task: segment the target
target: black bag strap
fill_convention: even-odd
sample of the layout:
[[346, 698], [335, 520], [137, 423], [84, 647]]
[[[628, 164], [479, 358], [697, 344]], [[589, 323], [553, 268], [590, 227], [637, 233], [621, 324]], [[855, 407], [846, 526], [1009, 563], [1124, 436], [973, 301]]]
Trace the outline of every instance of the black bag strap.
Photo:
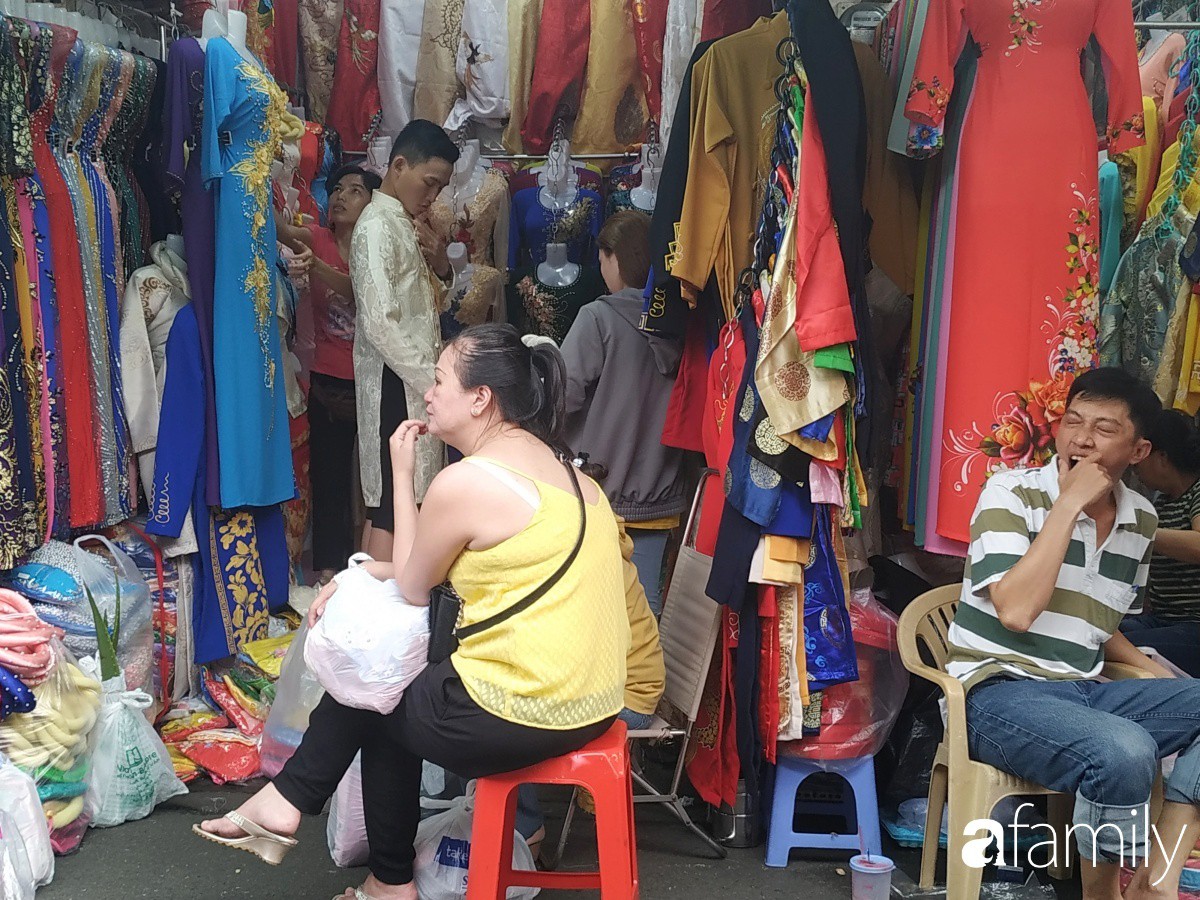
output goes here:
[[460, 640], [472, 637], [526, 610], [553, 588], [569, 569], [577, 557], [583, 543], [586, 529], [586, 507], [579, 479], [574, 466], [568, 461], [564, 461], [578, 502], [581, 520], [579, 534], [571, 552], [557, 570], [538, 588], [521, 600], [502, 611], [486, 619], [466, 627], [456, 629], [456, 635]]

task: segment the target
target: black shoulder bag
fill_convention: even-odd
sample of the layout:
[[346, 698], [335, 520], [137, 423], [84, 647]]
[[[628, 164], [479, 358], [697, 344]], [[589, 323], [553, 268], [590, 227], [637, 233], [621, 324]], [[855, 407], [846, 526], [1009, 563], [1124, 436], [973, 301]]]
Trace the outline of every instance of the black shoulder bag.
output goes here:
[[579, 480], [573, 464], [565, 462], [579, 506], [581, 520], [579, 534], [573, 549], [559, 568], [538, 588], [506, 609], [486, 619], [466, 627], [459, 627], [462, 614], [462, 600], [449, 583], [436, 586], [430, 593], [430, 636], [428, 660], [431, 665], [447, 660], [457, 648], [461, 639], [472, 637], [526, 610], [547, 593], [562, 577], [574, 562], [582, 546], [586, 528], [586, 509]]

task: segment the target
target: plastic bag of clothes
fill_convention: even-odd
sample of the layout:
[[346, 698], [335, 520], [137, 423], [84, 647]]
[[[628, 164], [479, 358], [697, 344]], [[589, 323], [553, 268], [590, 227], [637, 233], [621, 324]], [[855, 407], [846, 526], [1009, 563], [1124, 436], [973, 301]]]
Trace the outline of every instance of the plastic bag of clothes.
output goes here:
[[824, 690], [819, 734], [780, 745], [780, 753], [812, 759], [844, 759], [874, 756], [884, 744], [898, 716], [908, 688], [909, 676], [900, 659], [897, 641], [898, 618], [876, 600], [869, 589], [854, 590], [848, 605], [860, 676], [856, 681], [835, 685]]
[[[115, 624], [118, 583], [120, 596], [120, 632], [117, 647], [117, 655], [129, 689], [150, 691], [152, 687], [153, 635], [150, 591], [139, 570], [127, 554], [102, 535], [85, 535], [75, 541], [74, 552], [82, 586], [90, 592], [102, 614]], [[94, 621], [89, 603], [84, 599], [80, 605], [52, 613], [43, 609], [39, 614], [51, 624], [61, 627], [66, 633], [65, 643], [81, 658], [98, 654]], [[90, 542], [99, 542], [111, 554], [112, 562], [103, 556], [86, 550], [83, 545]]]
[[308, 625], [304, 623], [297, 632], [281, 666], [280, 675], [275, 687], [275, 697], [269, 712], [262, 736], [260, 751], [263, 773], [270, 777], [276, 776], [295, 750], [308, 726], [309, 716], [323, 695], [324, 690], [313, 674], [307, 668], [304, 657], [304, 649], [308, 634]]
[[[118, 675], [102, 684], [102, 702], [93, 740], [93, 755], [85, 802], [93, 828], [113, 826], [145, 817], [161, 802], [188, 791], [176, 774], [169, 755], [158, 735], [142, 713], [154, 702], [144, 690], [127, 690], [123, 675]], [[91, 660], [84, 660], [84, 664], [97, 665]]]
[[365, 554], [351, 558], [351, 567], [335, 576], [337, 588], [305, 642], [304, 661], [325, 690], [344, 705], [388, 714], [396, 708], [406, 688], [425, 668], [428, 660], [429, 620], [428, 606], [412, 606], [404, 600], [394, 580], [379, 581], [360, 566]]
[[89, 739], [99, 714], [101, 684], [79, 667], [66, 649], [55, 642], [56, 665], [46, 680], [32, 689], [37, 704], [31, 712], [9, 716], [0, 726], [0, 750], [13, 764], [33, 778], [44, 812], [51, 822], [51, 840], [56, 853], [69, 852], [77, 847], [87, 820], [83, 809], [90, 765]]
[[0, 823], [0, 840], [6, 841], [8, 852], [15, 852], [14, 861], [24, 860], [24, 866], [34, 887], [46, 885], [52, 881], [54, 873], [54, 858], [47, 821], [33, 779], [0, 754], [0, 817], [7, 817], [7, 824]]

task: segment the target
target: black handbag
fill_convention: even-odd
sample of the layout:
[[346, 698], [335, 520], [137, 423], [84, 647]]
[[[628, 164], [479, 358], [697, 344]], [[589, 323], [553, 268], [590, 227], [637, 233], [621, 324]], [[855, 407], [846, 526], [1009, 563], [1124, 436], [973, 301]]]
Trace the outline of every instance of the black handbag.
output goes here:
[[581, 520], [579, 534], [573, 549], [557, 570], [538, 588], [506, 609], [484, 620], [465, 627], [460, 627], [463, 605], [462, 599], [448, 582], [435, 587], [430, 593], [430, 635], [428, 658], [430, 664], [442, 663], [455, 652], [461, 639], [472, 637], [526, 610], [549, 591], [569, 569], [581, 549], [586, 529], [586, 509], [579, 480], [573, 465], [567, 461], [566, 465], [579, 506]]

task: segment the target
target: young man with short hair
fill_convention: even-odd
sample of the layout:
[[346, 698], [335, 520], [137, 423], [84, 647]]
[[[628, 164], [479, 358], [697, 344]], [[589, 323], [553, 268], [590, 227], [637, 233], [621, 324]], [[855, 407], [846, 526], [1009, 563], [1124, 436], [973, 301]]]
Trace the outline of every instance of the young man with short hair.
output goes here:
[[[1137, 650], [1117, 629], [1123, 615], [1140, 605], [1157, 521], [1152, 505], [1120, 482], [1126, 470], [1146, 457], [1151, 448], [1145, 436], [1161, 405], [1152, 391], [1121, 370], [1108, 368], [1083, 373], [1073, 382], [1056, 440], [1057, 455], [1043, 468], [996, 472], [984, 487], [972, 523], [972, 536], [961, 601], [951, 630], [948, 670], [966, 686], [970, 757], [1075, 797], [1074, 832], [1080, 852], [1085, 900], [1117, 900], [1121, 857], [1143, 861], [1125, 900], [1176, 896], [1181, 869], [1200, 832], [1200, 681], [1178, 680]], [[1165, 787], [1165, 804], [1157, 825], [1162, 845], [1146, 834], [1147, 806], [1160, 759], [1178, 752], [1178, 762]], [[1152, 672], [1155, 680], [1097, 681], [1105, 661], [1129, 664]]]
[[[394, 527], [392, 480], [388, 438], [404, 419], [424, 412], [423, 394], [433, 385], [434, 371], [441, 348], [439, 308], [445, 288], [442, 280], [450, 274], [445, 245], [439, 242], [426, 220], [431, 205], [450, 179], [460, 151], [441, 127], [426, 120], [413, 120], [397, 136], [383, 181], [356, 225], [350, 246], [350, 270], [356, 305], [354, 360], [362, 489], [371, 527], [366, 548], [376, 560], [391, 560]], [[424, 435], [418, 448], [416, 485], [418, 501], [443, 464], [444, 448], [434, 437]]]

